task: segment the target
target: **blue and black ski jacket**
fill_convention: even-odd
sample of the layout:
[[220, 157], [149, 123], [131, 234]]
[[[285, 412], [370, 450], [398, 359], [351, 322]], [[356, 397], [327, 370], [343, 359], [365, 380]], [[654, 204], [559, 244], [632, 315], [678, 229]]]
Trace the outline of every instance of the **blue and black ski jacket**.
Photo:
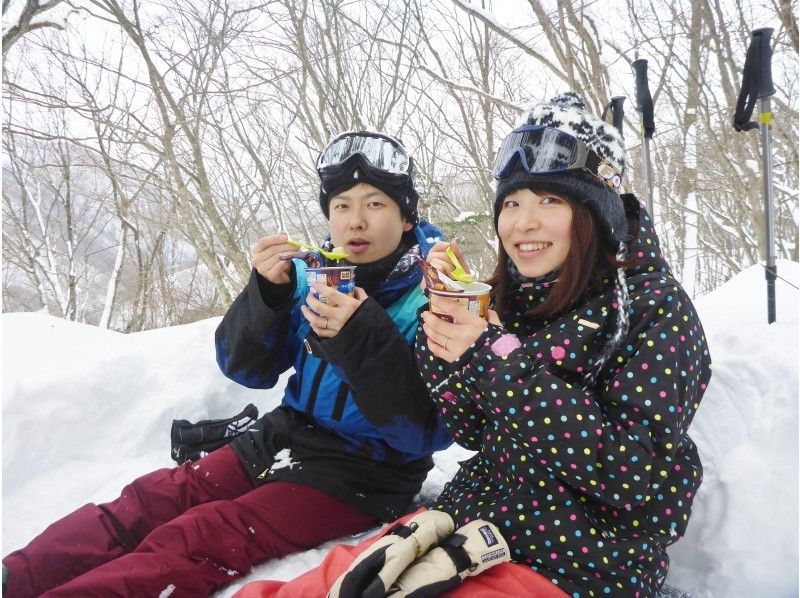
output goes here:
[[[252, 428], [231, 444], [250, 475], [258, 481], [291, 481], [317, 488], [385, 521], [393, 520], [407, 508], [432, 466], [431, 454], [451, 444], [418, 371], [413, 354], [413, 343], [418, 325], [417, 310], [428, 301], [419, 286], [422, 274], [416, 265], [399, 276], [391, 273], [356, 311], [336, 336], [326, 340], [315, 335], [300, 310], [308, 293], [303, 260], [293, 260], [291, 293], [285, 294], [254, 271], [247, 286], [230, 307], [216, 333], [217, 362], [226, 376], [250, 388], [273, 388], [281, 374], [293, 366], [295, 371], [288, 381], [281, 406], [261, 418]], [[424, 221], [413, 229], [423, 257], [440, 237], [439, 231]], [[286, 453], [276, 462], [276, 454], [285, 449]]]

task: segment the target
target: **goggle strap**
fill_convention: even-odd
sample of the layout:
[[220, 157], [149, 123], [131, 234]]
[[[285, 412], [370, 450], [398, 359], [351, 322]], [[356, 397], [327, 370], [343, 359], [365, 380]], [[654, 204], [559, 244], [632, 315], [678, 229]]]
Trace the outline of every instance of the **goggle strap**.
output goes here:
[[585, 166], [590, 172], [596, 176], [598, 175], [600, 165], [605, 162], [605, 161], [600, 158], [598, 154], [589, 149], [586, 161]]
[[[622, 175], [619, 171], [601, 157], [594, 151], [589, 148], [585, 166], [589, 173], [599, 179], [608, 187], [616, 193], [620, 193], [620, 188], [614, 185], [615, 178], [621, 184]], [[616, 175], [613, 177], [604, 177], [600, 170], [603, 164]]]

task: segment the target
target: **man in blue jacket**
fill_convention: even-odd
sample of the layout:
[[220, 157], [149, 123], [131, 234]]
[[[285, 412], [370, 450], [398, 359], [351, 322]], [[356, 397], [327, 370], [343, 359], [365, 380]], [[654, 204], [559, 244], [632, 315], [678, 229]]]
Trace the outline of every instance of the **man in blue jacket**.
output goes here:
[[450, 443], [416, 366], [413, 350], [418, 308], [427, 302], [420, 288], [421, 274], [417, 262], [440, 237], [438, 229], [418, 220], [413, 161], [399, 141], [381, 133], [353, 132], [337, 136], [320, 155], [317, 166], [321, 180], [320, 205], [331, 226], [325, 248], [343, 247], [355, 272], [356, 288], [353, 296], [320, 284], [314, 290], [325, 298], [317, 299], [306, 284], [306, 262], [290, 257], [297, 251], [284, 232], [265, 236], [252, 247], [252, 277], [224, 317], [216, 333], [217, 360], [224, 374], [250, 388], [272, 388], [282, 372], [294, 367], [280, 406], [257, 421], [247, 432], [200, 460], [145, 475], [124, 488], [118, 500], [100, 505], [88, 504], [50, 526], [26, 547], [5, 557], [9, 596], [47, 596], [140, 595], [200, 596], [245, 574], [256, 564], [369, 528], [381, 521], [391, 521], [407, 510], [433, 464], [431, 454]]

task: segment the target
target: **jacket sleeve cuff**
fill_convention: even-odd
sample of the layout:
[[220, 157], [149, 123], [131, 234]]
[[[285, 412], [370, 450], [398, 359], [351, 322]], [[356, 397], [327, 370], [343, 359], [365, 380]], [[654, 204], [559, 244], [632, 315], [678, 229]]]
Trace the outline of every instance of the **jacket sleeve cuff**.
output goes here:
[[[308, 340], [311, 352], [315, 355], [329, 362], [344, 365], [350, 362], [357, 363], [362, 361], [363, 355], [361, 337], [378, 333], [391, 334], [383, 331], [391, 331], [400, 334], [394, 323], [374, 299], [366, 298], [351, 315], [336, 335], [331, 338], [324, 338], [317, 336], [312, 330], [309, 335]], [[376, 322], [383, 324], [379, 326]]]
[[255, 279], [259, 293], [258, 293], [265, 305], [274, 311], [279, 311], [293, 304], [293, 296], [296, 286], [296, 270], [293, 262], [289, 271], [290, 282], [282, 284], [273, 283], [262, 276], [253, 268], [251, 276]]
[[481, 365], [484, 371], [490, 368], [489, 362], [498, 357], [503, 358], [515, 350], [519, 349], [522, 345], [517, 336], [507, 331], [501, 326], [490, 323], [478, 339], [457, 360], [449, 365], [449, 375], [439, 386], [449, 382], [452, 376], [470, 385], [474, 385], [482, 378]]

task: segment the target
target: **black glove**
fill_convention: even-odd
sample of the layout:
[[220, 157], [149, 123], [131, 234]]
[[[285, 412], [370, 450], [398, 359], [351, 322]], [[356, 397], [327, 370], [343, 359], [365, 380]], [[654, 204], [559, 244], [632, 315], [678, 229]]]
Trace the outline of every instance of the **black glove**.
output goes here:
[[179, 465], [189, 460], [194, 461], [217, 449], [229, 443], [236, 437], [240, 435], [255, 422], [258, 417], [258, 409], [252, 404], [248, 404], [240, 413], [227, 419], [205, 420], [194, 423], [184, 420], [173, 420], [171, 431], [171, 456]]
[[393, 584], [386, 595], [395, 598], [432, 598], [456, 587], [468, 576], [478, 575], [490, 567], [510, 560], [510, 552], [507, 544], [496, 526], [492, 523], [481, 520], [475, 520], [463, 526], [409, 566]]
[[442, 539], [453, 533], [454, 522], [448, 514], [440, 511], [430, 510], [415, 515], [404, 525], [398, 524], [356, 559], [347, 571], [339, 577], [328, 594], [328, 598], [383, 598], [386, 594], [387, 590], [402, 572], [416, 559], [424, 554]]

